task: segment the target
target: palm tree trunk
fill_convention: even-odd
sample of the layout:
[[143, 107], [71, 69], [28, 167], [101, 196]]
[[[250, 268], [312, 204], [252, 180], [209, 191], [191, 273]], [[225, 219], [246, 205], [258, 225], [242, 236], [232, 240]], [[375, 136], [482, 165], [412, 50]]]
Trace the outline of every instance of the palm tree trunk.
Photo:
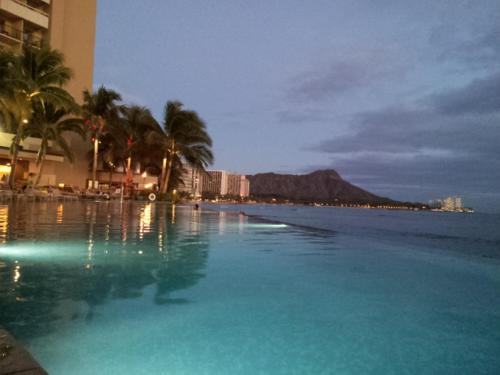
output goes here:
[[16, 134], [13, 140], [11, 162], [11, 169], [8, 182], [10, 188], [13, 189], [15, 184], [15, 177], [18, 159], [18, 154], [20, 146], [20, 143], [23, 137], [24, 127], [28, 120], [23, 119], [21, 123], [18, 125], [18, 129]]
[[161, 175], [159, 182], [159, 190], [161, 193], [163, 188], [165, 176], [167, 163], [167, 159], [166, 154], [163, 159]]
[[131, 157], [130, 155], [127, 159], [126, 176], [126, 182], [128, 190], [130, 191], [130, 182], [132, 181], [131, 166]]
[[98, 137], [96, 136], [94, 140], [94, 155], [93, 159], [92, 176], [92, 189], [96, 188], [96, 174], [97, 170], [98, 154]]
[[[123, 166], [122, 179], [122, 187], [121, 185], [122, 193], [122, 197], [125, 192], [125, 189], [129, 190], [128, 189], [127, 176], [127, 172], [126, 163], [123, 163], [122, 168]], [[128, 194], [128, 191], [127, 192]]]
[[169, 157], [167, 169], [163, 186], [161, 191], [164, 195], [168, 190], [168, 186], [171, 173], [172, 169], [173, 162], [175, 154], [175, 142], [176, 141], [172, 140], [171, 145], [171, 147], [169, 151]]
[[168, 190], [169, 181], [172, 169], [173, 162], [173, 158], [172, 158], [168, 161], [168, 165], [167, 169], [164, 183], [162, 193], [166, 193]]
[[11, 163], [10, 161], [11, 168], [8, 181], [9, 187], [14, 190], [15, 180], [15, 176], [17, 164], [18, 156], [19, 144], [14, 142], [13, 146], [13, 150], [11, 158]]
[[42, 174], [44, 165], [45, 157], [45, 155], [43, 155], [40, 162], [40, 166], [39, 169], [38, 174], [35, 181], [34, 186], [35, 187], [39, 184]]

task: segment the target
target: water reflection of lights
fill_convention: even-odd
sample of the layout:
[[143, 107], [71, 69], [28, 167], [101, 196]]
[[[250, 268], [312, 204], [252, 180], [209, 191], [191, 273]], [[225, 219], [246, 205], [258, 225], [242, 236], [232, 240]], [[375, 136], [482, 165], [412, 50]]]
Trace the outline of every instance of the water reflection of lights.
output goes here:
[[111, 221], [111, 216], [112, 215], [108, 214], [106, 220], [106, 222], [104, 232], [104, 239], [106, 243], [108, 243], [110, 239]]
[[151, 231], [152, 213], [152, 206], [149, 202], [141, 209], [139, 225], [139, 238], [142, 239], [145, 233], [149, 233]]
[[246, 225], [248, 220], [246, 215], [240, 213], [239, 216], [239, 222], [238, 220], [239, 228], [238, 226], [240, 234], [244, 232], [245, 225]]
[[176, 206], [174, 203], [172, 206], [172, 217], [171, 221], [173, 225], [175, 222], [176, 210]]
[[191, 227], [190, 229], [191, 233], [198, 234], [200, 233], [200, 222], [201, 214], [199, 210], [193, 208], [192, 213]]
[[123, 244], [125, 244], [127, 240], [128, 236], [127, 237], [128, 231], [128, 208], [124, 209], [122, 204], [121, 206], [120, 212], [121, 216], [121, 239]]
[[226, 212], [224, 211], [220, 211], [219, 214], [219, 234], [223, 234], [225, 232], [226, 222]]
[[4, 206], [0, 206], [0, 243], [6, 243], [8, 231], [9, 223], [9, 206], [5, 205]]
[[64, 205], [61, 202], [59, 205], [58, 203], [57, 209], [56, 220], [57, 224], [62, 224], [63, 222]]
[[97, 213], [95, 204], [91, 207], [93, 208], [90, 213], [89, 227], [88, 246], [87, 253], [89, 262], [91, 262], [93, 257], [94, 239], [94, 227], [96, 220]]
[[18, 282], [21, 275], [21, 269], [20, 265], [16, 265], [14, 268], [13, 280], [15, 284], [16, 283]]
[[158, 237], [158, 248], [161, 253], [163, 249], [163, 236], [161, 232], [159, 232]]
[[167, 236], [168, 236], [167, 227], [167, 216], [165, 211], [163, 214], [158, 215], [157, 220], [158, 218], [158, 223], [157, 227], [158, 233], [158, 247], [160, 252], [163, 252], [165, 248]]

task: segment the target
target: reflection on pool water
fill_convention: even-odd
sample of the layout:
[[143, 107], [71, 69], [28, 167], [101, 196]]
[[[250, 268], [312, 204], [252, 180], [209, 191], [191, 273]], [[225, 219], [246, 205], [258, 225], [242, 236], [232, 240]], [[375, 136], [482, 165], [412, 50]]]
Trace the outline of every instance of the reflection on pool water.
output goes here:
[[468, 259], [396, 245], [328, 231], [320, 231], [260, 220], [235, 213], [194, 210], [190, 207], [173, 207], [162, 204], [88, 202], [48, 203], [24, 202], [0, 206], [0, 323], [18, 338], [51, 374], [388, 374], [413, 373], [418, 374], [495, 373], [500, 367], [500, 281], [498, 263]]

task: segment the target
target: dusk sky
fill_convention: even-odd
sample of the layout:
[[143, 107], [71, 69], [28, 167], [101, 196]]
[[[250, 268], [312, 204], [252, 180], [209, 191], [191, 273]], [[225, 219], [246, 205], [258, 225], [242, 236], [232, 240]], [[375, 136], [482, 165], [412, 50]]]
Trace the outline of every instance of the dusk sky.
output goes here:
[[466, 205], [482, 210], [500, 211], [500, 6], [499, 0], [451, 1], [355, 1], [273, 1], [99, 0], [98, 5], [94, 86], [104, 85], [121, 93], [126, 102], [148, 106], [160, 121], [166, 100], [181, 100], [186, 108], [196, 110], [205, 121], [214, 142], [215, 168], [250, 174], [261, 172], [303, 173], [318, 169], [333, 168], [349, 181], [376, 194], [402, 200], [425, 201], [450, 195], [461, 195]]

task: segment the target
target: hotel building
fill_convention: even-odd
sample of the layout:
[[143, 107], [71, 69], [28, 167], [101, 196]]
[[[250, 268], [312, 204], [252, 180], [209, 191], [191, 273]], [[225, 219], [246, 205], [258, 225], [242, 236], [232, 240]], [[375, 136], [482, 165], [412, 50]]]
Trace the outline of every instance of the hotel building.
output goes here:
[[177, 188], [178, 191], [187, 193], [191, 196], [197, 198], [201, 197], [200, 182], [202, 178], [200, 171], [191, 167], [185, 166], [184, 171], [181, 177], [182, 182]]
[[201, 190], [200, 188], [201, 195], [226, 196], [232, 196], [249, 197], [249, 182], [244, 175], [237, 174], [225, 171], [207, 171], [207, 173], [201, 176]]
[[463, 209], [461, 197], [457, 196], [453, 197], [448, 197], [442, 200], [442, 204], [441, 209], [445, 210], [446, 211], [454, 211], [461, 210]]
[[250, 181], [243, 175], [241, 175], [240, 178], [240, 193], [239, 193], [241, 197], [249, 197], [250, 193]]
[[[72, 69], [73, 76], [66, 88], [80, 104], [84, 98], [82, 94], [85, 89], [92, 90], [94, 55], [96, 7], [96, 0], [0, 0], [0, 48], [20, 52], [25, 44], [40, 48], [46, 41], [53, 48], [62, 52], [65, 57], [65, 65]], [[45, 185], [63, 184], [84, 187], [88, 176], [89, 165], [87, 153], [91, 145], [74, 135], [67, 136], [76, 160], [71, 165], [57, 149], [49, 150], [40, 184]], [[35, 160], [40, 140], [35, 138], [27, 138], [22, 144], [22, 149], [19, 154], [20, 159], [16, 173], [19, 180], [27, 180], [30, 174], [36, 174], [38, 170]], [[12, 138], [12, 134], [0, 132], [0, 178], [5, 179], [5, 175], [11, 172], [8, 164], [10, 160], [9, 150]]]

